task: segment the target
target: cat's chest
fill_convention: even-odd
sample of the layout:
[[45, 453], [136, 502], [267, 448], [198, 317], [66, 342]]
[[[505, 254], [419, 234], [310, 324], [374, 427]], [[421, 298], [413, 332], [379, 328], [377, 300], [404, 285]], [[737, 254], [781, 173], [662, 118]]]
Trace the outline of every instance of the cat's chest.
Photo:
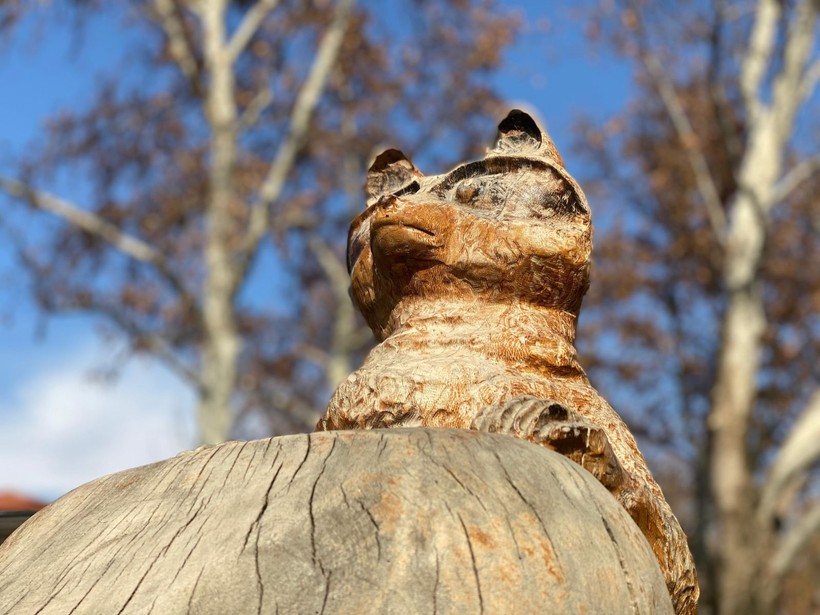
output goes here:
[[356, 424], [377, 417], [376, 421], [407, 426], [457, 427], [466, 428], [480, 409], [497, 401], [518, 395], [547, 395], [552, 385], [544, 378], [536, 374], [518, 372], [500, 363], [469, 352], [452, 350], [425, 356], [415, 356], [411, 353], [404, 354], [400, 360], [389, 360], [385, 357], [371, 356], [363, 367], [352, 374], [339, 386], [330, 403], [327, 411]]

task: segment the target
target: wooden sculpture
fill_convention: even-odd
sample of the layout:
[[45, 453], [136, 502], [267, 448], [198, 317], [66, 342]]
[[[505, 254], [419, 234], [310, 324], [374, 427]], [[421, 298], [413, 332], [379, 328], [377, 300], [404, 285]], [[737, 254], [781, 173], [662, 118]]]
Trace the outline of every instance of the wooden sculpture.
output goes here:
[[338, 387], [317, 427], [318, 431], [416, 426], [472, 429], [510, 434], [559, 452], [586, 468], [616, 497], [642, 531], [657, 557], [677, 613], [695, 613], [698, 590], [695, 570], [685, 536], [624, 422], [592, 385], [577, 360], [574, 343], [578, 313], [589, 282], [592, 231], [590, 210], [582, 189], [568, 173], [550, 137], [526, 114], [515, 109], [500, 123], [498, 144], [482, 160], [466, 163], [443, 175], [425, 176], [398, 150], [391, 149], [376, 157], [366, 182], [367, 208], [350, 226], [347, 259], [352, 279], [352, 297], [380, 343], [370, 353], [363, 366]]

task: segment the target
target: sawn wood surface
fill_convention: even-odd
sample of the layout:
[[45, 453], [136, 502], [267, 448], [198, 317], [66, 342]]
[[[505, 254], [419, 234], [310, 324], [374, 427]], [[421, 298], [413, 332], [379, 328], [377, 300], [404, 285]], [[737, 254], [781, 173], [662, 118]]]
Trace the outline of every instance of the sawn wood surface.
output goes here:
[[80, 487], [37, 514], [0, 547], [0, 614], [98, 614], [393, 613], [505, 613], [670, 614], [673, 610], [657, 562], [640, 532], [621, 506], [589, 473], [560, 455], [509, 436], [463, 430], [397, 429], [318, 433], [204, 447], [155, 464], [104, 477]]

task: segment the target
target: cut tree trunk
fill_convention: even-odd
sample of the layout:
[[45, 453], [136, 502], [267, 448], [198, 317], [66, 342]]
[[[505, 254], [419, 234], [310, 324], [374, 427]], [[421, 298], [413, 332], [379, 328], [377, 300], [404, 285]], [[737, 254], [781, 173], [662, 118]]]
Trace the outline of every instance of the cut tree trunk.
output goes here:
[[204, 447], [155, 464], [100, 478], [71, 492], [30, 519], [0, 547], [0, 613], [436, 613], [673, 613], [658, 565], [641, 532], [615, 500], [586, 470], [553, 452], [508, 436], [459, 430], [395, 429], [318, 433]]

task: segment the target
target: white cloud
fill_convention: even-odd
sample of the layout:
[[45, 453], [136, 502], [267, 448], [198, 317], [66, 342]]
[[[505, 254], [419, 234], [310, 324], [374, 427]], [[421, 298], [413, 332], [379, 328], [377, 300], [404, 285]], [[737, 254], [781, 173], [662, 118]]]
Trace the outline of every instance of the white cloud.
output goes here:
[[116, 380], [110, 383], [99, 383], [88, 376], [112, 354], [109, 347], [95, 346], [74, 351], [14, 384], [11, 388], [0, 392], [0, 490], [10, 489], [45, 499], [52, 499], [96, 477], [166, 458], [194, 445], [193, 395], [182, 383], [157, 364], [136, 359], [129, 362]]

